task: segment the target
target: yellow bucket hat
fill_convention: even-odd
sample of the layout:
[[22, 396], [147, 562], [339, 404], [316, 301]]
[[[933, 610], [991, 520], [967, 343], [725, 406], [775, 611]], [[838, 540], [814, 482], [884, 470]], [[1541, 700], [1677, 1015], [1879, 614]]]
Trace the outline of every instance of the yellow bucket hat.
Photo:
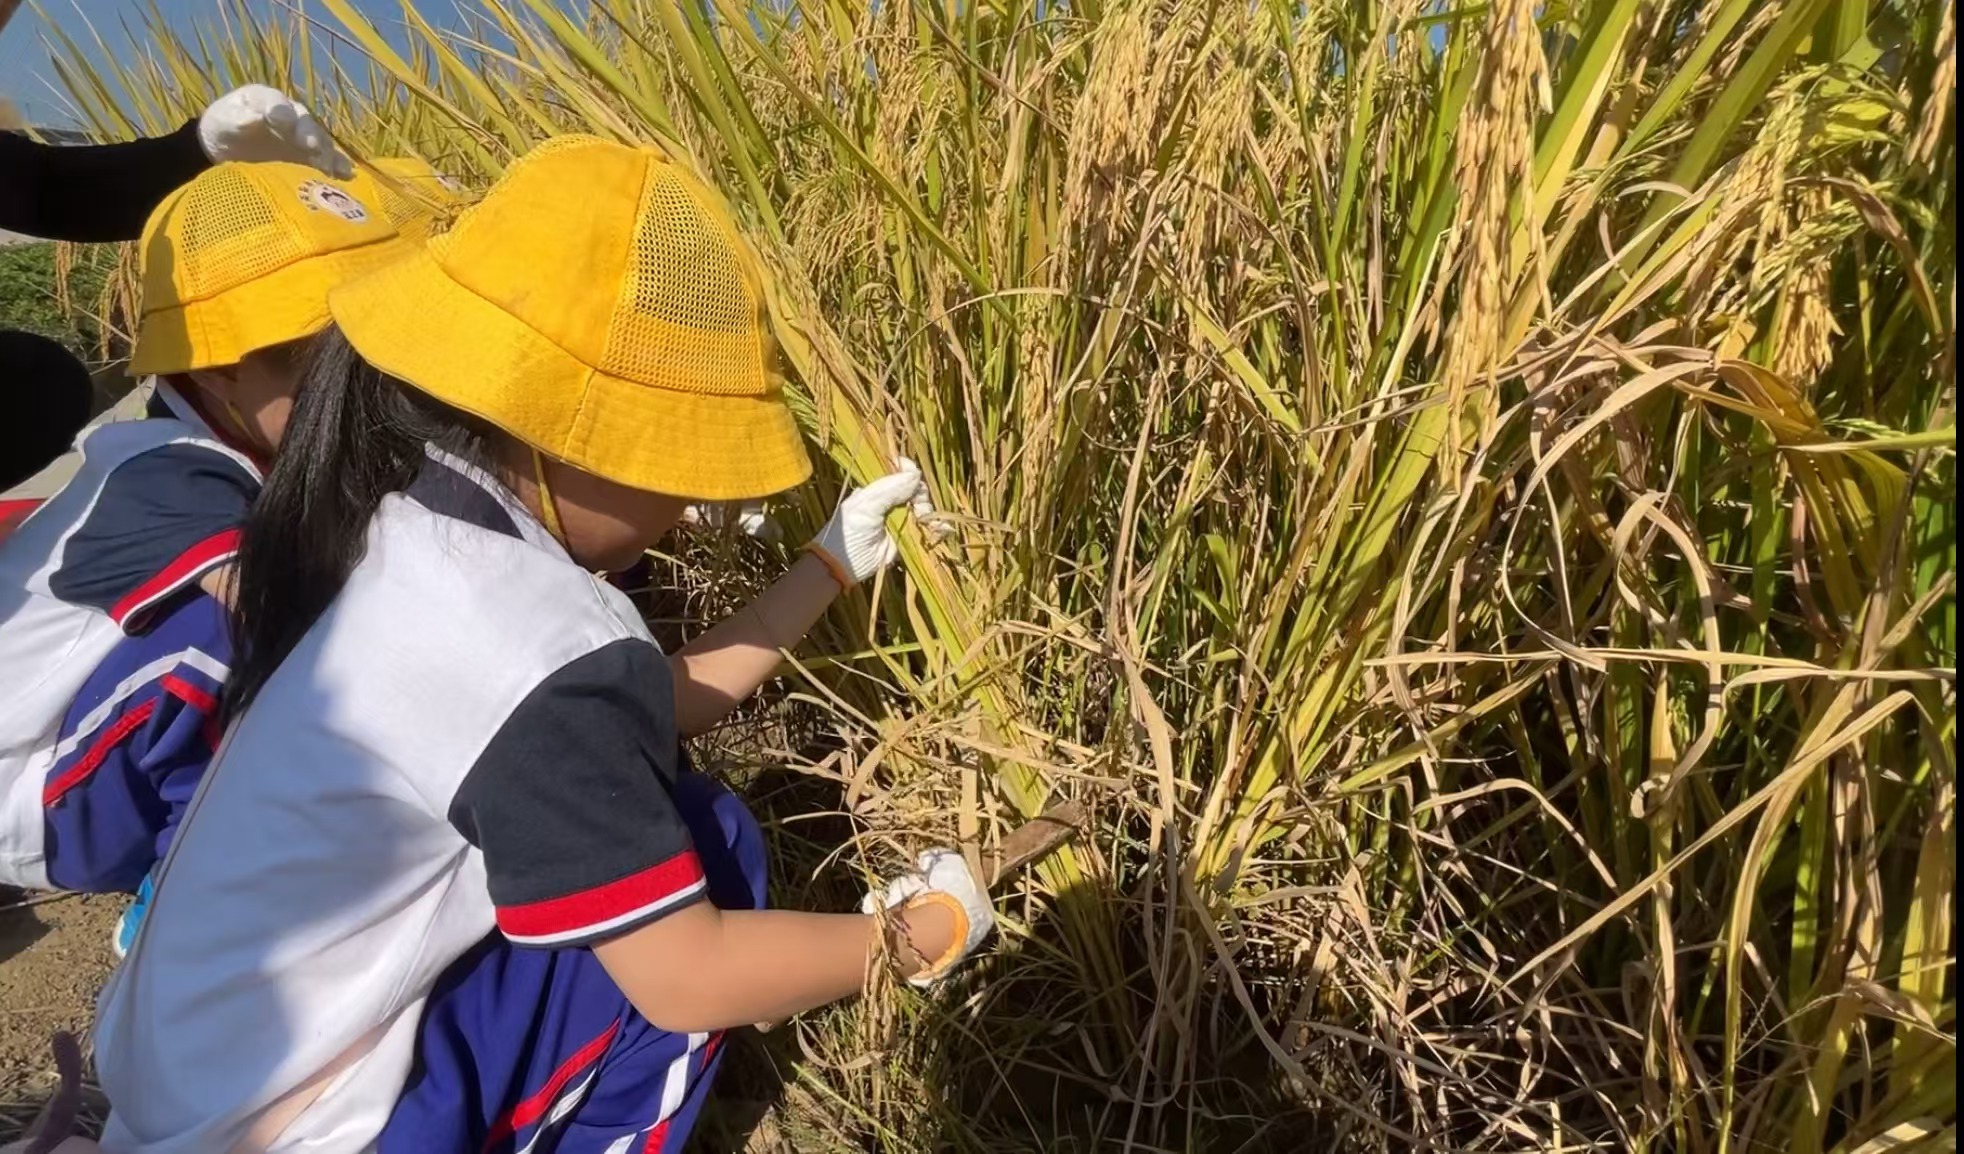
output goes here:
[[462, 190], [450, 182], [425, 161], [411, 157], [379, 158], [369, 164], [381, 177], [375, 182], [380, 191], [380, 202], [383, 213], [405, 239], [415, 243], [422, 243], [427, 237], [438, 213], [461, 205], [465, 198]]
[[811, 474], [804, 446], [773, 372], [758, 275], [728, 219], [708, 192], [658, 151], [576, 136], [550, 139], [514, 164], [486, 195], [418, 253], [333, 292], [330, 311], [351, 343], [370, 364], [456, 408], [488, 421], [547, 456], [628, 487], [709, 501], [759, 497], [793, 487]]
[[142, 300], [131, 371], [139, 375], [175, 373], [236, 364], [250, 352], [313, 335], [328, 325], [327, 294], [334, 286], [406, 254], [410, 247], [381, 211], [381, 189], [366, 175], [335, 182], [306, 165], [272, 163], [220, 163], [167, 196], [151, 214], [140, 241]]

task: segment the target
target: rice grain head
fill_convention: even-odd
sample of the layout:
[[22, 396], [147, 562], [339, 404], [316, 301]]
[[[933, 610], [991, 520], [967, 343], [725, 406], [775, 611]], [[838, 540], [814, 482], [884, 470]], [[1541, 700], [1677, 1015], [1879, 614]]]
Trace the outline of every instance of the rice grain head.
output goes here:
[[[1460, 193], [1456, 222], [1441, 266], [1452, 268], [1456, 295], [1447, 329], [1440, 381], [1448, 411], [1448, 475], [1458, 475], [1466, 421], [1471, 415], [1478, 443], [1485, 444], [1495, 410], [1487, 389], [1490, 374], [1511, 350], [1500, 348], [1507, 302], [1521, 269], [1511, 268], [1510, 240], [1514, 211], [1532, 195], [1535, 114], [1548, 86], [1534, 0], [1496, 0], [1489, 12], [1479, 73], [1455, 140], [1454, 182]], [[1470, 397], [1478, 413], [1468, 414]]]

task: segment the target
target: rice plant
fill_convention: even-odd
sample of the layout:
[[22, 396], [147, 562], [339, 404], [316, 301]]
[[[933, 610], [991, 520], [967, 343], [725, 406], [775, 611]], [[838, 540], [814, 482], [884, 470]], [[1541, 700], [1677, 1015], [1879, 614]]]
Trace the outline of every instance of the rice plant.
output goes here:
[[[822, 480], [777, 508], [795, 542], [840, 485], [912, 455], [963, 530], [952, 545], [907, 537], [903, 572], [843, 606], [788, 664], [779, 711], [823, 719], [817, 739], [748, 735], [765, 760], [800, 773], [844, 820], [828, 843], [800, 812], [777, 813], [781, 842], [839, 855], [783, 878], [785, 901], [846, 901], [840, 880], [930, 836], [977, 848], [1058, 797], [1081, 798], [1098, 817], [1086, 840], [1035, 870], [1008, 903], [999, 952], [939, 999], [812, 1015], [770, 1051], [784, 1080], [751, 1145], [806, 1150], [1634, 1149], [1712, 1152], [1955, 1149], [1955, 13], [1937, 0], [1302, 0], [482, 1], [377, 25], [346, 0], [270, 12], [231, 0], [194, 36], [152, 14], [129, 51], [66, 41], [54, 67], [81, 117], [111, 135], [170, 127], [234, 82], [292, 83], [360, 155], [416, 154], [478, 187], [537, 138], [566, 130], [655, 143], [689, 162], [728, 199], [770, 272], [773, 317]], [[771, 566], [708, 550], [707, 597]]]

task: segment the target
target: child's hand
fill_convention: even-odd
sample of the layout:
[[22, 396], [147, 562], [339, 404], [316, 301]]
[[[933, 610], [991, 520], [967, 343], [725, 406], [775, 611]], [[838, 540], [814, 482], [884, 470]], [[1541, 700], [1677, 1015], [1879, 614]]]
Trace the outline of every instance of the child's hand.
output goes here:
[[951, 849], [937, 848], [920, 854], [917, 870], [901, 876], [865, 897], [861, 905], [864, 913], [897, 908], [910, 930], [916, 921], [940, 920], [927, 914], [945, 917], [949, 926], [945, 947], [935, 951], [943, 943], [909, 940], [921, 957], [923, 966], [908, 979], [916, 986], [930, 986], [945, 976], [985, 940], [993, 928], [993, 908], [985, 890], [977, 883], [962, 856]]
[[868, 580], [898, 559], [899, 550], [887, 527], [887, 515], [895, 509], [906, 507], [928, 533], [938, 536], [947, 531], [947, 524], [935, 512], [919, 465], [903, 457], [896, 472], [877, 479], [846, 496], [820, 534], [806, 547], [818, 555], [844, 589]]

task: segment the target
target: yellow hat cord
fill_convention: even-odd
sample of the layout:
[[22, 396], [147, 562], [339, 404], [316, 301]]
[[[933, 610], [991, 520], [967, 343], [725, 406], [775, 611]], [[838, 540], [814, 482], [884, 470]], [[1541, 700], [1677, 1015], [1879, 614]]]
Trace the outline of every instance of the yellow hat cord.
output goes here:
[[222, 399], [222, 403], [227, 412], [234, 423], [237, 431], [242, 434], [249, 434], [252, 428], [244, 414], [231, 399]]
[[547, 481], [544, 458], [536, 449], [531, 449], [531, 457], [542, 522], [549, 533], [564, 546], [568, 545], [556, 508], [556, 503]]

